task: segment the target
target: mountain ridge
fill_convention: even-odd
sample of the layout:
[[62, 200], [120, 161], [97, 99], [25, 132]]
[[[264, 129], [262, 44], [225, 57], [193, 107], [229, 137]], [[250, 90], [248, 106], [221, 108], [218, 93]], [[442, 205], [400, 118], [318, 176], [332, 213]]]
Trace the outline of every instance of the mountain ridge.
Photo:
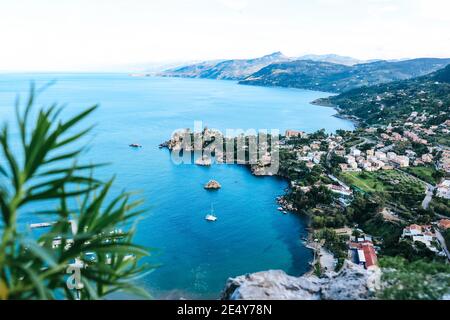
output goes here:
[[245, 78], [262, 68], [275, 62], [287, 61], [290, 59], [278, 51], [258, 58], [248, 59], [237, 59], [213, 61], [207, 61], [195, 64], [167, 70], [158, 74], [159, 76], [172, 77], [203, 78], [225, 80], [240, 80]]
[[272, 64], [262, 69], [239, 82], [240, 84], [249, 85], [290, 87], [335, 93], [345, 92], [360, 87], [376, 85], [382, 83], [388, 83], [393, 81], [404, 80], [422, 76], [438, 70], [450, 64], [450, 59], [428, 58], [418, 58], [416, 59], [406, 60], [395, 62], [383, 60], [367, 63], [357, 64], [353, 66], [348, 66], [326, 62], [321, 62], [309, 60], [301, 60]]
[[334, 54], [327, 54], [321, 55], [313, 54], [309, 54], [298, 57], [289, 57], [278, 51], [258, 58], [244, 59], [224, 59], [199, 62], [178, 66], [161, 71], [156, 75], [167, 77], [205, 78], [212, 79], [243, 80], [254, 73], [274, 63], [286, 62], [300, 60], [309, 60], [319, 62], [328, 62], [350, 66], [362, 63], [373, 62], [373, 60], [367, 61], [356, 59], [351, 57]]

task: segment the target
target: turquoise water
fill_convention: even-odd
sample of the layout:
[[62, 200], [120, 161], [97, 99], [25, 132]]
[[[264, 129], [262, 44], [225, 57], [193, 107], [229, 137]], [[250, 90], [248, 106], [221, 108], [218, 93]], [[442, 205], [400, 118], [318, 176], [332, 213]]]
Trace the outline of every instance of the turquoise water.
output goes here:
[[[17, 93], [26, 93], [31, 79], [40, 85], [56, 79], [55, 84], [44, 92], [37, 101], [41, 104], [70, 102], [64, 115], [72, 114], [94, 103], [100, 103], [101, 107], [89, 120], [97, 124], [89, 139], [90, 151], [82, 157], [85, 161], [110, 162], [110, 166], [97, 172], [103, 178], [117, 174], [115, 192], [125, 189], [141, 191], [149, 211], [140, 223], [136, 239], [138, 243], [156, 248], [150, 261], [161, 265], [152, 273], [138, 281], [157, 298], [218, 298], [228, 277], [271, 269], [281, 269], [293, 275], [299, 275], [307, 271], [313, 254], [301, 244], [301, 238], [306, 235], [305, 222], [300, 216], [279, 214], [275, 197], [283, 194], [287, 183], [279, 178], [255, 177], [244, 167], [233, 165], [218, 165], [208, 168], [191, 165], [176, 165], [171, 162], [169, 151], [158, 149], [158, 144], [168, 139], [174, 129], [193, 127], [195, 121], [202, 121], [204, 125], [223, 130], [227, 128], [238, 129], [301, 129], [309, 132], [324, 128], [330, 131], [354, 128], [350, 122], [331, 116], [336, 112], [330, 108], [311, 106], [309, 102], [327, 94], [303, 90], [241, 86], [232, 81], [162, 78], [135, 78], [119, 74], [2, 74], [0, 78], [0, 117], [2, 122], [12, 120], [12, 106]], [[216, 192], [206, 192], [202, 186], [210, 179], [217, 179], [224, 187]], [[213, 202], [219, 219], [216, 223], [208, 223], [203, 219]], [[40, 219], [25, 213], [19, 218], [23, 224]], [[143, 149], [133, 150], [128, 147], [128, 143], [141, 143]]]

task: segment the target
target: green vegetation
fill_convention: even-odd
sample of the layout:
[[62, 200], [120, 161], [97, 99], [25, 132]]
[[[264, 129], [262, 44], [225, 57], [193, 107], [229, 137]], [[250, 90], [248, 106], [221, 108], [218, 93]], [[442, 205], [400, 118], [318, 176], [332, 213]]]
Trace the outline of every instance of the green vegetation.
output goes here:
[[444, 238], [446, 242], [447, 247], [450, 248], [450, 229], [449, 229], [444, 232], [443, 233]]
[[349, 66], [321, 61], [301, 60], [285, 62], [273, 63], [251, 75], [239, 83], [241, 84], [252, 85], [273, 86], [290, 87], [337, 93], [345, 92], [357, 88], [422, 76], [445, 67], [450, 61], [447, 59], [415, 59], [397, 62], [379, 61], [371, 63], [366, 63]]
[[380, 265], [384, 270], [382, 279], [385, 284], [378, 297], [381, 299], [400, 300], [433, 300], [442, 299], [443, 296], [450, 293], [450, 265], [436, 262], [431, 262], [420, 260], [410, 263], [403, 258], [397, 257], [386, 257], [379, 260]]
[[373, 201], [369, 195], [362, 195], [356, 194], [354, 199], [349, 207], [346, 208], [346, 216], [355, 224], [356, 224], [366, 232], [380, 239], [382, 243], [382, 249], [391, 247], [391, 246], [395, 247], [398, 243], [399, 238], [402, 232], [402, 226], [395, 223], [385, 221], [380, 212], [382, 205], [380, 202]]
[[425, 185], [420, 181], [399, 171], [393, 170], [388, 171], [367, 172], [357, 173], [342, 173], [340, 176], [345, 182], [359, 190], [369, 194], [382, 203], [385, 202], [389, 202], [396, 203], [400, 209], [406, 212], [410, 211], [411, 208], [420, 206], [420, 204], [424, 197]]
[[408, 167], [405, 171], [417, 177], [422, 180], [431, 184], [434, 185], [440, 182], [440, 181], [445, 174], [441, 171], [435, 169], [434, 166], [421, 166], [419, 167]]
[[[34, 111], [34, 90], [32, 90], [24, 111], [16, 107], [21, 150], [10, 142], [11, 130], [5, 125], [0, 134], [2, 155], [0, 170], [0, 206], [1, 212], [0, 233], [0, 299], [77, 299], [76, 292], [80, 293], [80, 299], [98, 299], [120, 290], [148, 297], [146, 292], [133, 284], [133, 280], [149, 268], [140, 260], [149, 254], [146, 249], [133, 243], [134, 228], [133, 222], [142, 212], [137, 208], [142, 201], [132, 201], [128, 192], [113, 196], [110, 192], [113, 181], [103, 182], [96, 179], [93, 170], [99, 166], [95, 164], [83, 165], [74, 160], [84, 149], [78, 141], [89, 132], [90, 128], [80, 130], [75, 127], [97, 108], [92, 107], [65, 121], [59, 119], [63, 109], [55, 105]], [[49, 230], [36, 239], [27, 229], [21, 228], [18, 222], [32, 204], [43, 204], [42, 212], [35, 214], [47, 221], [54, 221]], [[75, 284], [75, 290], [69, 290], [67, 268], [75, 262], [81, 266], [79, 282]], [[54, 246], [54, 239], [61, 240], [60, 246]], [[71, 223], [76, 223], [75, 231], [71, 227]], [[31, 119], [36, 112], [36, 121]]]
[[433, 197], [432, 201], [430, 203], [430, 208], [429, 208], [431, 212], [449, 217], [450, 217], [450, 200], [442, 198]]
[[413, 111], [434, 115], [429, 119], [434, 119], [440, 114], [447, 114], [447, 119], [450, 108], [450, 82], [446, 80], [450, 71], [450, 66], [431, 74], [417, 78], [355, 89], [337, 96], [330, 97], [323, 103], [339, 106], [340, 110], [345, 114], [355, 116], [361, 119], [368, 125], [379, 124], [400, 123], [404, 122]]

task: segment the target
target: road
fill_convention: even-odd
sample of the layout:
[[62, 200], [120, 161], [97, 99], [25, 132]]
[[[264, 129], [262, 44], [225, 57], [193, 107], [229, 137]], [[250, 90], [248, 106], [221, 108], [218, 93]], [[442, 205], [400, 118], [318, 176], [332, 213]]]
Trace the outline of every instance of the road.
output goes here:
[[447, 256], [447, 257], [450, 262], [450, 253], [447, 247], [445, 240], [443, 236], [439, 230], [436, 230], [436, 236], [442, 247], [444, 251]]
[[429, 208], [429, 205], [432, 199], [434, 193], [435, 187], [429, 184], [427, 184], [426, 196], [425, 197], [422, 203], [422, 206], [425, 210]]

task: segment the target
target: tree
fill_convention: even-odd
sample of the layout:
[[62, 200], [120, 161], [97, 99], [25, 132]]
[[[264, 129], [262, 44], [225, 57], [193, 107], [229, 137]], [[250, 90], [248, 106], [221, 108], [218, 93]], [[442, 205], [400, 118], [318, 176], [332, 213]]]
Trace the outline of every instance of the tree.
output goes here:
[[[131, 194], [124, 192], [117, 196], [109, 195], [114, 180], [103, 182], [96, 179], [92, 173], [100, 164], [79, 164], [77, 158], [84, 149], [77, 142], [89, 132], [91, 128], [77, 129], [77, 125], [95, 110], [96, 105], [65, 121], [61, 120], [62, 107], [56, 105], [38, 110], [34, 110], [35, 91], [33, 86], [23, 112], [16, 102], [16, 113], [21, 151], [11, 142], [9, 127], [5, 125], [0, 134], [0, 146], [3, 154], [0, 163], [0, 206], [1, 214], [0, 233], [0, 299], [99, 299], [119, 290], [149, 296], [144, 290], [133, 284], [135, 277], [144, 273], [149, 267], [140, 260], [149, 254], [148, 250], [133, 243], [135, 228], [134, 219], [143, 213], [138, 208], [141, 200], [131, 200]], [[33, 236], [29, 229], [19, 228], [18, 218], [27, 212], [31, 205], [42, 204], [45, 200], [45, 209], [36, 214], [52, 222], [50, 230], [39, 237]], [[74, 290], [68, 284], [73, 278], [67, 273], [78, 269], [79, 273]], [[30, 120], [36, 112], [36, 120]]]
[[432, 173], [433, 180], [434, 179], [438, 184], [445, 176], [445, 172], [442, 170], [437, 170]]
[[450, 282], [450, 268], [448, 264], [418, 260], [411, 263], [405, 259], [400, 257], [385, 257], [380, 260], [380, 265], [383, 269], [383, 288], [378, 294], [379, 298], [383, 299], [402, 300], [437, 300], [442, 299], [445, 294], [449, 294]]

